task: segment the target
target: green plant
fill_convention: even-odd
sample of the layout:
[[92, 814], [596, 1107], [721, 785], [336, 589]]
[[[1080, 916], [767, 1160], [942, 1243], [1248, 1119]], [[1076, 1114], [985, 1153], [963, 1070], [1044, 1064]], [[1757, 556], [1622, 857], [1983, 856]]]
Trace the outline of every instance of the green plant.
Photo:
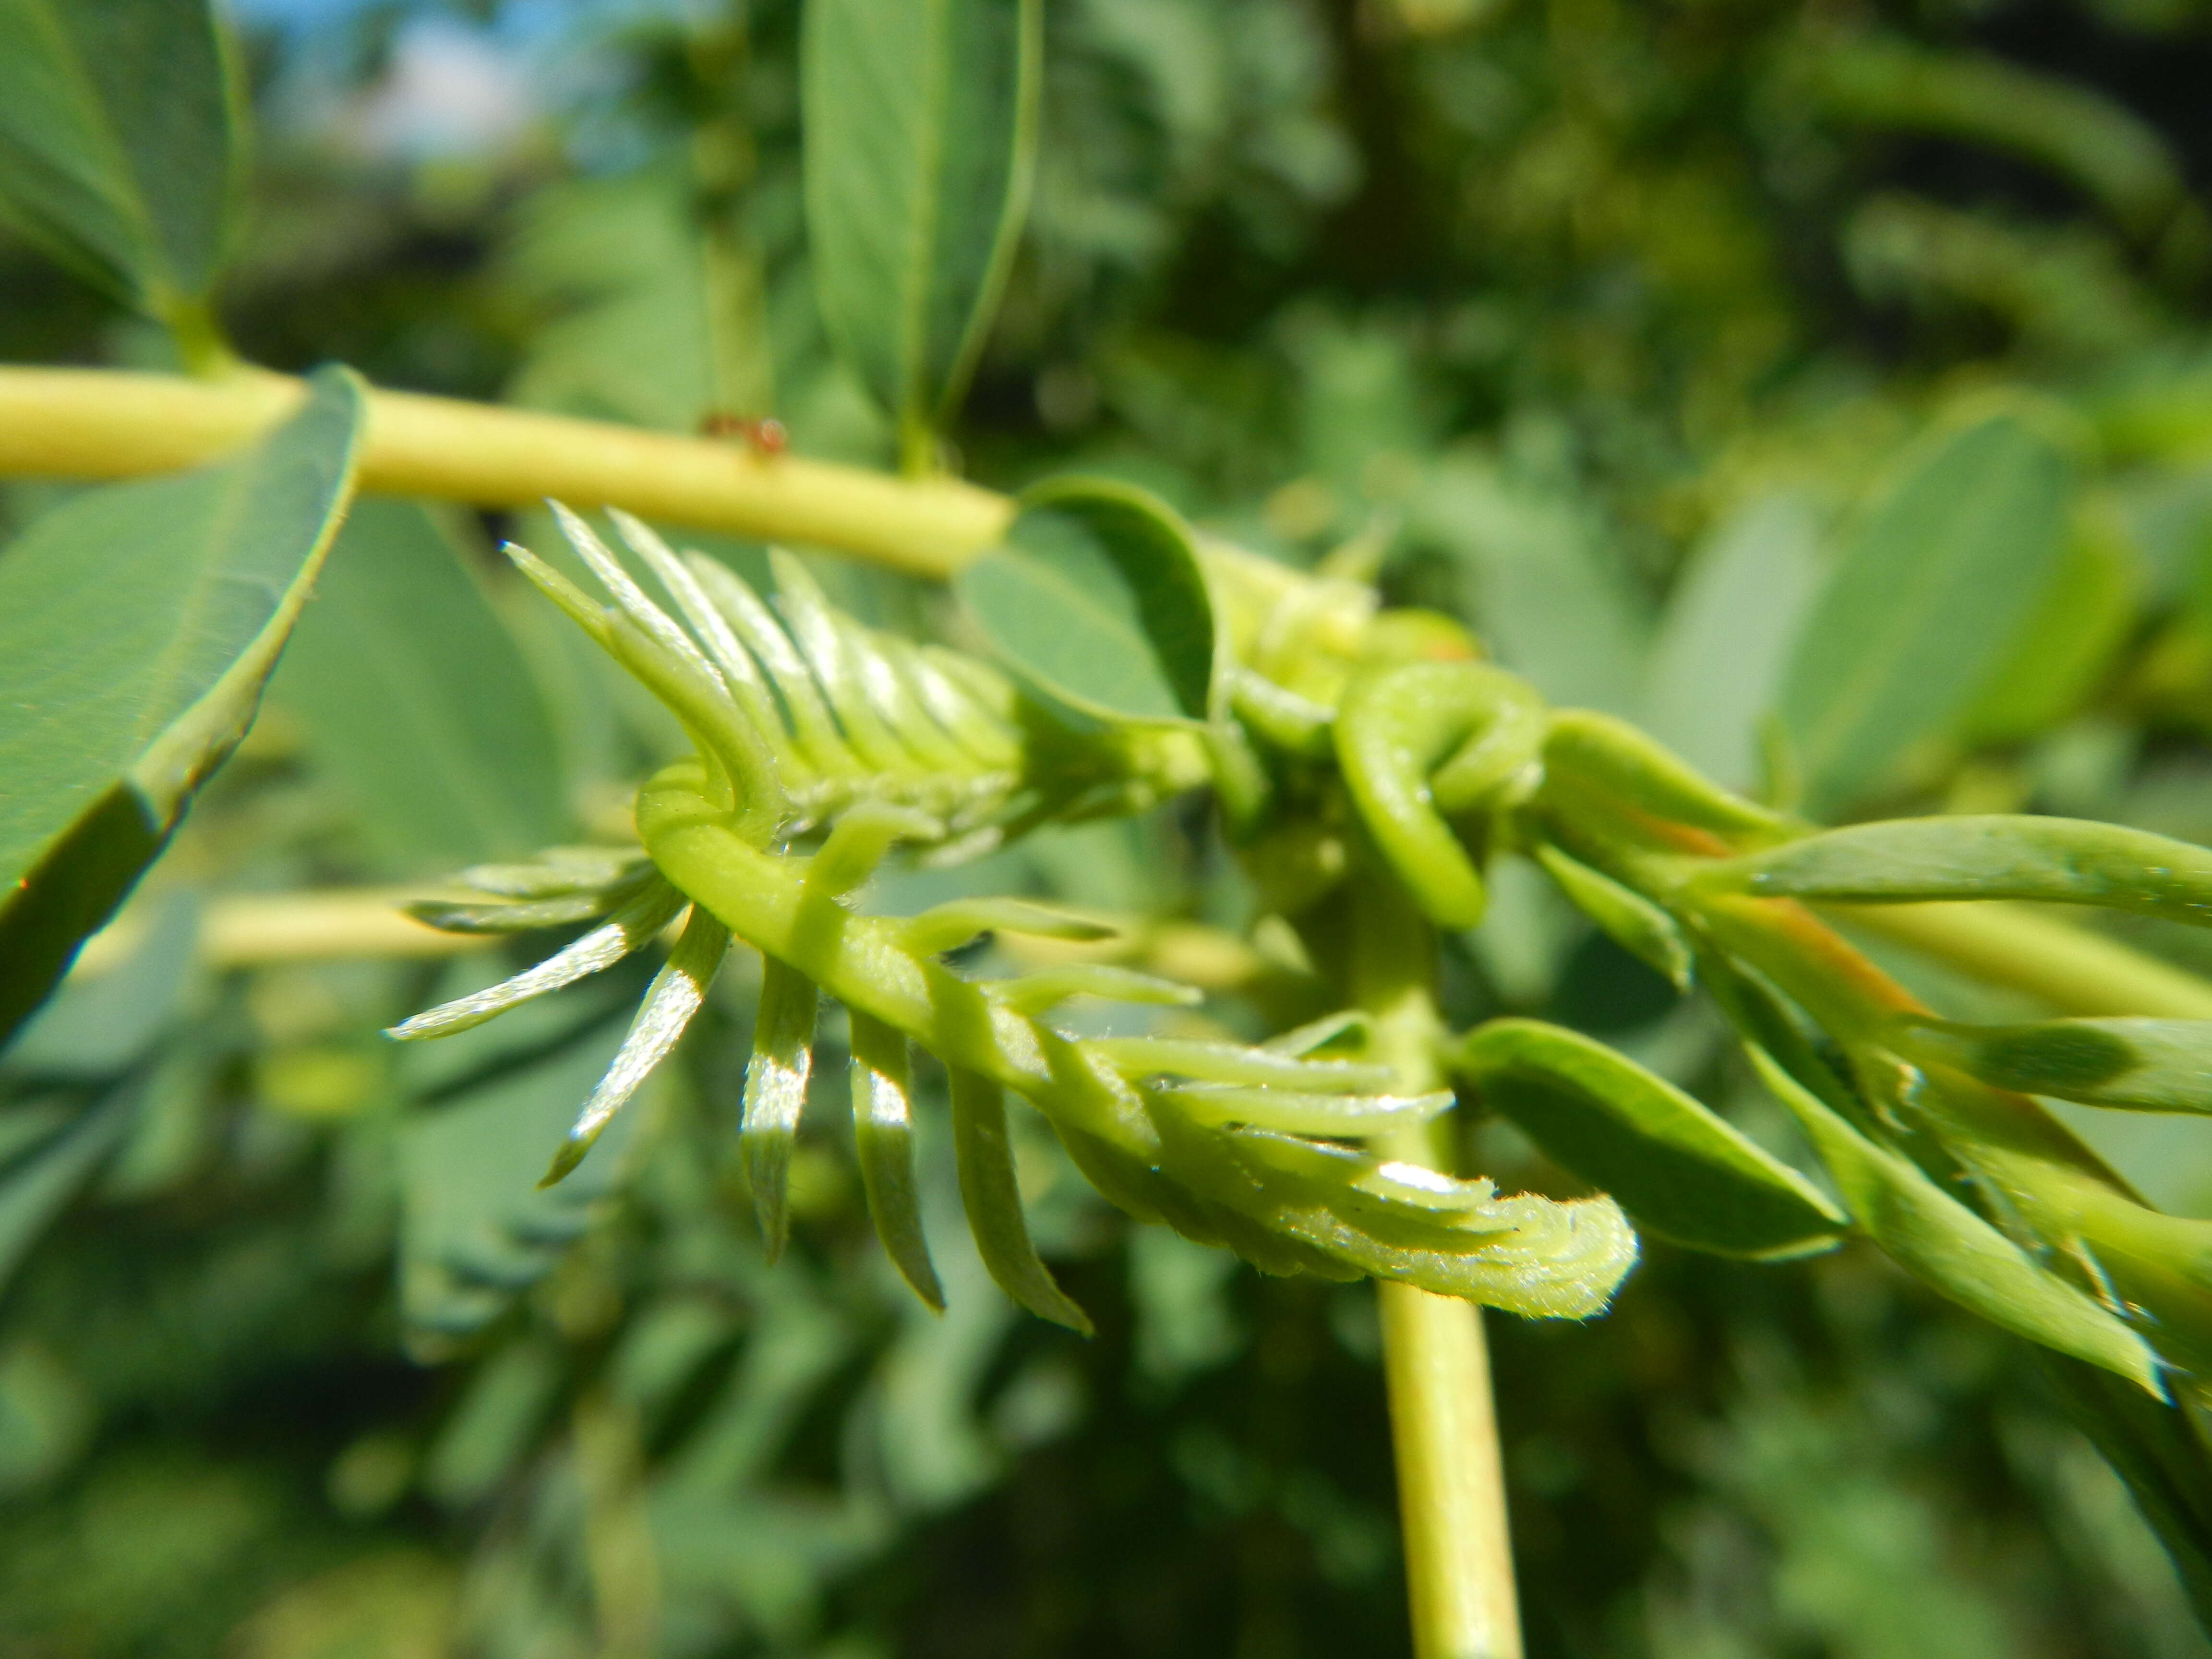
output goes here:
[[[77, 74], [102, 39], [29, 4], [0, 13], [0, 76], [78, 90], [84, 131], [58, 171], [44, 103], [9, 105], [0, 192], [35, 234], [170, 328], [205, 385], [71, 370], [0, 370], [0, 462], [16, 471], [132, 475], [203, 458], [289, 416], [237, 460], [89, 494], [43, 518], [0, 566], [0, 699], [40, 714], [0, 728], [0, 764], [24, 781], [0, 828], [12, 893], [0, 910], [0, 1021], [21, 1023], [173, 835], [194, 791], [237, 744], [356, 487], [504, 507], [544, 494], [607, 507], [629, 564], [566, 507], [552, 508], [568, 549], [508, 547], [513, 562], [669, 718], [676, 738], [629, 811], [636, 836], [477, 864], [416, 915], [464, 939], [581, 929], [544, 960], [402, 1021], [402, 1040], [459, 1034], [672, 940], [624, 1037], [569, 1056], [597, 1076], [551, 1163], [501, 1272], [527, 1280], [580, 1221], [560, 1183], [607, 1192], [623, 1109], [668, 1055], [741, 945], [761, 959], [742, 1099], [722, 1101], [770, 1261], [792, 1234], [792, 1164], [823, 994], [844, 1011], [855, 1153], [869, 1218], [901, 1276], [933, 1308], [946, 1300], [923, 1230], [912, 1047], [944, 1068], [959, 1193], [981, 1262], [1013, 1302], [1079, 1332], [1091, 1322], [1031, 1243], [1005, 1093], [1034, 1105], [1089, 1183], [1121, 1210], [1283, 1275], [1378, 1279], [1417, 1651], [1434, 1656], [1520, 1651], [1478, 1304], [1538, 1318], [1598, 1315], [1635, 1261], [1638, 1234], [1723, 1256], [1792, 1262], [1861, 1235], [1937, 1292], [2045, 1350], [2063, 1395], [2139, 1499], [2202, 1608], [2212, 1594], [2203, 1399], [2212, 1223], [2161, 1213], [2038, 1101], [2165, 1113], [2208, 1110], [2212, 992], [2158, 963], [2010, 906], [2058, 902], [2199, 926], [2212, 911], [2212, 854], [2173, 838], [2074, 818], [1964, 812], [1817, 827], [1908, 776], [1928, 744], [2039, 725], [2038, 665], [2102, 645], [2063, 626], [2110, 572], [2066, 505], [2088, 447], [2063, 412], [2029, 397], [1969, 401], [1933, 428], [1864, 517], [1777, 691], [1762, 799], [1719, 787], [1627, 720], [1549, 699], [1441, 612], [1383, 601], [1380, 536], [1352, 535], [1309, 571], [1247, 551], [1126, 480], [1062, 472], [1008, 500], [947, 477], [947, 432], [1006, 288], [1035, 163], [1044, 32], [1036, 0], [811, 0], [800, 51], [811, 275], [829, 338], [873, 403], [904, 481], [725, 445], [368, 390], [342, 370], [297, 387], [234, 366], [206, 314], [211, 273], [178, 249], [220, 245], [229, 196], [148, 178], [116, 97]], [[994, 939], [1110, 947], [1131, 923], [986, 890], [897, 913], [868, 899], [881, 869], [951, 870], [1039, 834], [1206, 799], [1285, 989], [1247, 1042], [1173, 1025], [1199, 988], [1117, 961], [971, 969]], [[1446, 940], [1483, 923], [1496, 864], [1531, 862], [1598, 932], [1679, 991], [1700, 988], [1826, 1177], [1817, 1181], [1669, 1079], [1581, 1031], [1514, 1014], [1454, 1030], [1443, 1013]], [[772, 605], [722, 557], [673, 550], [635, 514], [833, 548], [951, 581], [959, 608], [928, 629], [864, 624], [792, 555], [771, 552]], [[1987, 913], [1902, 911], [1936, 953], [2058, 1003], [2058, 1020], [1942, 1020], [1850, 941], [1893, 908], [1966, 901]], [[76, 1113], [28, 1116], [8, 1208], [20, 1249], [137, 1121], [137, 1071]], [[1587, 1194], [1500, 1192], [1454, 1126], [1474, 1115], [1511, 1123]], [[197, 136], [176, 157], [234, 153], [230, 59], [215, 46], [166, 112]], [[202, 7], [116, 0], [85, 17], [217, 40]], [[1922, 75], [1869, 48], [1837, 73], [1851, 107]], [[619, 1490], [622, 1435], [580, 1403], [578, 1453]], [[2191, 221], [2145, 184], [2127, 206], [2187, 258]], [[433, 1284], [422, 1298], [457, 1329], [481, 1322], [477, 1285]], [[738, 307], [753, 250], [722, 246], [720, 311]], [[500, 814], [507, 842], [560, 824], [544, 804]], [[1988, 593], [1987, 623], [1964, 648], [1940, 619]], [[620, 1624], [619, 1569], [595, 1566], [603, 1631]], [[1479, 481], [1434, 512], [1503, 511]], [[1570, 592], [1564, 627], [1605, 614]]]
[[[435, 925], [480, 932], [605, 918], [556, 957], [395, 1029], [410, 1040], [464, 1029], [612, 963], [685, 913], [681, 937], [545, 1179], [568, 1175], [680, 1036], [736, 938], [768, 959], [739, 1132], [771, 1260], [787, 1233], [787, 1174], [820, 991], [851, 1010], [855, 1139], [876, 1231], [915, 1294], [943, 1305], [921, 1228], [910, 1144], [909, 1042], [947, 1066], [968, 1218], [994, 1279], [1033, 1313], [1088, 1329], [1030, 1247], [1006, 1151], [1003, 1090], [1041, 1109], [1086, 1176], [1122, 1208], [1279, 1273], [1364, 1274], [1533, 1316], [1599, 1313], [1634, 1259], [1628, 1223], [1688, 1248], [1775, 1261], [1831, 1249], [1855, 1225], [1946, 1296], [2072, 1361], [2136, 1385], [2157, 1414], [2106, 1407], [2114, 1445], [2157, 1422], [2160, 1463], [2179, 1483], [2199, 1452], [2170, 1400], [2200, 1368], [2208, 1224], [2160, 1216], [2027, 1096], [2166, 1111], [2203, 1109], [2205, 1024], [2106, 1019], [2004, 1029], [1937, 1024], [1803, 902], [2039, 899], [2197, 918], [2212, 901], [2212, 854], [2108, 825], [1996, 817], [1876, 823], [1825, 833], [1715, 788], [1620, 721], [1547, 708], [1440, 618], [1372, 610], [1365, 595], [1262, 579], [1255, 605], [1223, 550], [1210, 584], [1188, 528], [1129, 489], [1064, 481], [1040, 489], [1011, 531], [976, 612], [1031, 673], [1027, 693], [982, 661], [878, 635], [835, 611], [795, 561], [776, 565], [787, 630], [739, 578], [617, 512], [616, 524], [690, 625], [664, 612], [583, 521], [559, 508], [565, 533], [613, 601], [595, 602], [526, 549], [509, 550], [534, 582], [684, 722], [700, 746], [640, 793], [641, 853], [474, 872], [486, 902], [422, 908]], [[1335, 1009], [1255, 1048], [1170, 1037], [1072, 1037], [1046, 1018], [1071, 997], [1172, 1005], [1197, 993], [1121, 969], [1078, 966], [977, 982], [938, 960], [994, 930], [1083, 939], [1105, 929], [1013, 901], [959, 900], [911, 917], [871, 917], [848, 903], [894, 846], [969, 857], [1035, 823], [1136, 807], [1206, 783], [1223, 799], [1266, 913], [1288, 921]], [[1434, 928], [1479, 923], [1486, 897], [1476, 854], [1503, 845], [1530, 854], [1599, 927], [1680, 985], [1702, 981], [1820, 1158], [1841, 1204], [1664, 1079], [1571, 1030], [1514, 1018], [1449, 1035], [1434, 1009]], [[1425, 1127], [1449, 1107], [1449, 1076], [1612, 1198], [1560, 1203], [1444, 1174]], [[1416, 1577], [1417, 1628], [1426, 1652], [1505, 1643], [1500, 1613]], [[1415, 1570], [1470, 1577], [1468, 1542], [1446, 1538]], [[2176, 1547], [2201, 1547], [2179, 1514]]]

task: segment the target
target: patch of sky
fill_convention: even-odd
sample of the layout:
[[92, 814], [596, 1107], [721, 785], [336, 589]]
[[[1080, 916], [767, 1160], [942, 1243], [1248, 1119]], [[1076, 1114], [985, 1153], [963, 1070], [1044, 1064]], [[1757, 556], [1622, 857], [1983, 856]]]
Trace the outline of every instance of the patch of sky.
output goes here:
[[[457, 160], [494, 161], [517, 149], [549, 112], [571, 116], [569, 140], [576, 161], [591, 171], [626, 162], [620, 123], [593, 121], [590, 109], [618, 93], [594, 44], [645, 21], [704, 16], [705, 0], [519, 0], [471, 10], [426, 0], [234, 0], [234, 14], [247, 28], [276, 37], [281, 64], [263, 105], [262, 119], [295, 137], [328, 144], [369, 163], [408, 166]], [[362, 40], [381, 36], [372, 78], [363, 82]]]

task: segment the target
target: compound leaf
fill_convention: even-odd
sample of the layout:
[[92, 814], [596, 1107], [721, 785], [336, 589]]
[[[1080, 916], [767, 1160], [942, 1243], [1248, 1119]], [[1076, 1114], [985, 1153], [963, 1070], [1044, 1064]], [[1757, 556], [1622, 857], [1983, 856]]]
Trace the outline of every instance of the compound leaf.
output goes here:
[[[134, 1118], [147, 1083], [143, 1073], [131, 1073], [111, 1085], [92, 1104], [72, 1115], [33, 1144], [0, 1160], [0, 1288], [4, 1286], [47, 1227], [86, 1183], [104, 1157], [118, 1144]], [[9, 1117], [28, 1115], [34, 1109], [17, 1107]]]
[[538, 1189], [548, 1146], [557, 1142], [622, 1044], [623, 1028], [574, 993], [542, 1006], [553, 1040], [536, 1053], [510, 1051], [518, 1032], [491, 1025], [448, 1038], [428, 1075], [474, 1064], [479, 1077], [415, 1108], [401, 1127], [398, 1151], [401, 1200], [401, 1304], [407, 1322], [420, 1329], [456, 1334], [476, 1328], [504, 1311], [517, 1293], [539, 1279], [589, 1224], [592, 1205], [611, 1191], [638, 1115], [624, 1114], [609, 1127], [605, 1152], [557, 1188]]

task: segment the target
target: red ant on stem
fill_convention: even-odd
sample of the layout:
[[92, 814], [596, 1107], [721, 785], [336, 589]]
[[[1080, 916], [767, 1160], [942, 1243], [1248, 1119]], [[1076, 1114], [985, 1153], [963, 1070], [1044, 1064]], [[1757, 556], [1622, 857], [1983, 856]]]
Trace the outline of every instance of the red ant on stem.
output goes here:
[[783, 424], [774, 417], [743, 416], [723, 410], [711, 410], [702, 416], [699, 428], [702, 435], [713, 438], [735, 438], [742, 440], [756, 455], [771, 459], [782, 454], [788, 447], [788, 434]]

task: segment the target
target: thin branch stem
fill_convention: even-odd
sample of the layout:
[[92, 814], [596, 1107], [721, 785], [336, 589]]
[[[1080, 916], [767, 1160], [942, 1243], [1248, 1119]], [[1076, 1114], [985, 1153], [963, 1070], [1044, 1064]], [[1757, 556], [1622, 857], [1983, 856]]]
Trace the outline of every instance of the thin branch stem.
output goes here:
[[[1005, 496], [945, 476], [913, 480], [787, 455], [763, 456], [740, 445], [380, 388], [372, 392], [360, 477], [365, 490], [506, 507], [557, 496], [585, 507], [616, 502], [642, 516], [769, 540], [824, 545], [923, 576], [944, 578], [997, 539], [1013, 511]], [[106, 479], [160, 472], [209, 460], [237, 448], [283, 418], [305, 393], [299, 380], [251, 370], [215, 382], [115, 371], [0, 368], [0, 473]]]
[[[417, 899], [453, 896], [447, 890], [360, 888], [275, 894], [228, 895], [210, 899], [201, 907], [198, 944], [200, 961], [218, 970], [288, 962], [433, 958], [489, 948], [498, 942], [495, 938], [439, 931], [408, 915], [401, 907]], [[73, 973], [94, 977], [127, 958], [146, 938], [149, 918], [144, 908], [132, 908], [86, 942], [73, 966]]]
[[204, 298], [174, 301], [159, 307], [162, 320], [170, 331], [187, 374], [204, 380], [226, 377], [236, 372], [240, 365], [212, 308]]

